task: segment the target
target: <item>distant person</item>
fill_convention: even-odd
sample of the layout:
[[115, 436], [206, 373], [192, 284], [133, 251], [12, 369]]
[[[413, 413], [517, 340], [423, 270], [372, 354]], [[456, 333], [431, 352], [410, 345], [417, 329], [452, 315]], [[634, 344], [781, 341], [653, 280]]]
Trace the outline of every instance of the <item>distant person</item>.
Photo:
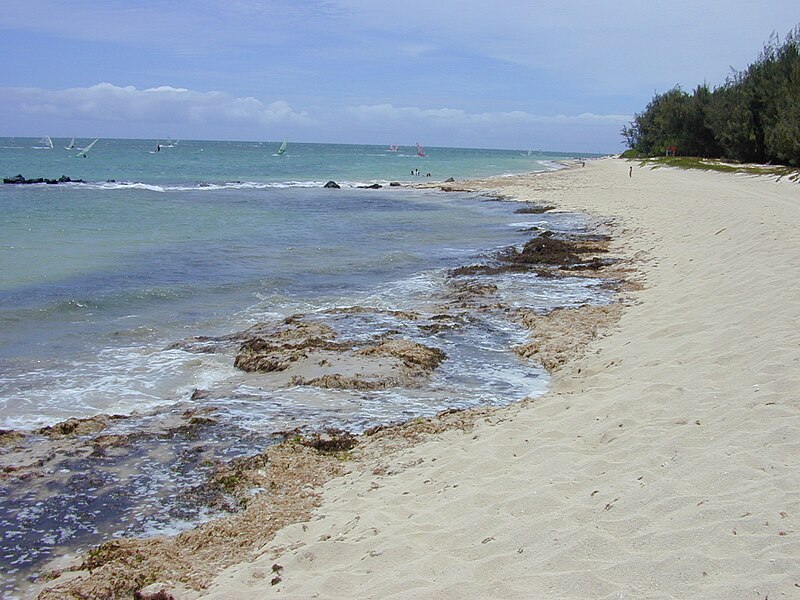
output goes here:
[[629, 169], [629, 177], [632, 177], [632, 166], [630, 166]]

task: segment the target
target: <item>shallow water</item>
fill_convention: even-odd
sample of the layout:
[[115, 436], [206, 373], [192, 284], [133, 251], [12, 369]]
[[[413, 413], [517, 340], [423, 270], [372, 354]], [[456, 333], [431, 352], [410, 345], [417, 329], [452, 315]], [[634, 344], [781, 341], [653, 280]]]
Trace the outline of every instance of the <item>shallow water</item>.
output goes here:
[[[6, 209], [1, 226], [3, 269], [0, 282], [0, 428], [30, 428], [99, 412], [130, 412], [185, 399], [220, 367], [163, 350], [164, 345], [190, 335], [227, 333], [264, 319], [368, 302], [391, 308], [413, 308], [416, 294], [441, 285], [441, 274], [447, 269], [478, 259], [483, 252], [526, 239], [515, 227], [519, 220], [509, 205], [480, 197], [409, 190], [322, 190], [314, 188], [156, 192], [141, 190], [50, 186], [0, 187]], [[551, 229], [570, 229], [584, 224], [578, 215], [552, 215], [545, 218]]]
[[[609, 300], [600, 280], [538, 278], [533, 273], [492, 276], [494, 310], [453, 305], [449, 269], [483, 261], [499, 249], [527, 241], [531, 225], [563, 233], [581, 230], [589, 225], [583, 215], [550, 213], [535, 216], [515, 214], [515, 205], [479, 195], [416, 190], [405, 187], [321, 189], [318, 184], [332, 178], [350, 184], [415, 178], [403, 174], [411, 167], [464, 177], [552, 167], [557, 156], [521, 157], [519, 152], [437, 149], [424, 159], [375, 147], [291, 144], [286, 157], [272, 156], [269, 145], [189, 141], [151, 156], [149, 143], [119, 140], [98, 143], [85, 161], [56, 150], [37, 150], [6, 139], [0, 154], [10, 175], [84, 178], [87, 184], [0, 186], [0, 428], [26, 430], [99, 413], [135, 415], [114, 423], [104, 434], [133, 436], [123, 453], [49, 457], [42, 485], [8, 477], [0, 482], [0, 562], [6, 575], [3, 590], [9, 598], [49, 558], [91, 546], [114, 535], [144, 535], [175, 531], [214, 516], [219, 507], [199, 500], [190, 492], [208, 476], [208, 462], [253, 454], [275, 440], [274, 431], [339, 427], [355, 431], [454, 408], [505, 404], [545, 392], [548, 376], [534, 364], [520, 359], [510, 348], [526, 341], [526, 333], [508, 317], [517, 308], [541, 310]], [[227, 335], [261, 322], [277, 322], [298, 312], [332, 327], [343, 340], [366, 341], [386, 332], [443, 350], [448, 357], [424, 386], [367, 391], [295, 387], [264, 389], [243, 379], [229, 352], [196, 353], [169, 346], [190, 337]], [[169, 424], [185, 411], [209, 411], [215, 423], [193, 433]], [[423, 326], [445, 309], [456, 326], [431, 331]], [[409, 321], [391, 311], [412, 311], [420, 317]], [[331, 310], [351, 306], [369, 307], [357, 313]], [[225, 390], [193, 399], [194, 390]], [[34, 448], [43, 438], [32, 435], [26, 444]]]

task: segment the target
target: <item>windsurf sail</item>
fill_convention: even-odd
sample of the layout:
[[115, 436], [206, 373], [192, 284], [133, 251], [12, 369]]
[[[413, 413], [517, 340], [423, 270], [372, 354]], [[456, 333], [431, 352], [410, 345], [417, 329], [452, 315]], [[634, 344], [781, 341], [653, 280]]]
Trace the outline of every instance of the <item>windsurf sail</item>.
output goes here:
[[416, 144], [417, 150], [417, 155], [421, 157], [423, 157], [425, 156], [425, 152], [423, 147], [417, 142]]
[[49, 135], [41, 138], [38, 142], [39, 146], [34, 146], [34, 148], [39, 149], [53, 149], [54, 145]]
[[76, 156], [77, 157], [86, 157], [88, 152], [92, 149], [92, 147], [100, 140], [98, 139], [100, 138], [96, 139], [87, 146], [84, 148], [80, 149], [80, 150]]
[[285, 139], [278, 150], [278, 155], [283, 155], [287, 149], [288, 143]]
[[75, 148], [75, 138], [73, 137], [68, 145], [64, 149], [71, 150]]

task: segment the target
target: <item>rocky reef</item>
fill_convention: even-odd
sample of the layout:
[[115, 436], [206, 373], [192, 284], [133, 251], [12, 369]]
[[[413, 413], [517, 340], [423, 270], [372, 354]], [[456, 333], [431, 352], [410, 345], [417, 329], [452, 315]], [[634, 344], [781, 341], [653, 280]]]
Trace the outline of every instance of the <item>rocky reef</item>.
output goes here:
[[3, 184], [16, 184], [20, 185], [31, 184], [49, 184], [72, 183], [83, 183], [83, 180], [77, 179], [74, 180], [67, 176], [63, 175], [57, 179], [42, 178], [26, 179], [23, 175], [19, 174], [10, 178], [3, 178]]

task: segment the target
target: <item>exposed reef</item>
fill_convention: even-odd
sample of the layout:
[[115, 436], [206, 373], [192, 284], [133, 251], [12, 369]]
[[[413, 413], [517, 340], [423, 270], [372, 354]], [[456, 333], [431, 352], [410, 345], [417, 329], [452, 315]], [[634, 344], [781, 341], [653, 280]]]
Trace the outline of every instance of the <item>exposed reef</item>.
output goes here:
[[497, 253], [486, 263], [466, 266], [451, 270], [450, 275], [454, 277], [460, 276], [493, 275], [504, 273], [534, 271], [541, 276], [551, 277], [560, 275], [571, 274], [564, 271], [599, 270], [614, 263], [614, 259], [603, 259], [596, 255], [608, 252], [608, 239], [601, 236], [584, 236], [574, 235], [557, 237], [552, 231], [541, 231], [538, 235], [524, 244], [521, 248], [513, 247], [507, 248]]
[[[419, 387], [445, 358], [444, 352], [412, 340], [398, 338], [396, 332], [388, 331], [369, 340], [344, 338], [330, 326], [303, 315], [294, 315], [276, 323], [261, 323], [241, 332], [221, 337], [194, 337], [172, 344], [168, 348], [203, 353], [235, 350], [234, 364], [236, 368], [257, 378], [258, 384], [264, 388], [291, 386], [310, 386], [339, 389], [375, 390], [401, 386]], [[348, 307], [329, 311], [344, 314], [369, 314], [371, 310], [364, 307]], [[400, 311], [385, 311], [395, 318], [416, 321], [419, 315]], [[434, 332], [431, 326], [427, 333]]]
[[3, 184], [19, 184], [23, 185], [28, 184], [49, 184], [72, 183], [84, 183], [83, 180], [79, 179], [74, 180], [67, 176], [63, 175], [57, 179], [39, 178], [31, 179], [27, 179], [20, 174], [10, 178], [3, 178]]
[[[620, 306], [557, 309], [543, 316], [530, 309], [514, 309], [502, 294], [500, 274], [529, 272], [538, 276], [604, 277], [619, 283], [620, 264], [603, 256], [608, 250], [609, 238], [595, 235], [560, 235], [542, 230], [525, 244], [495, 252], [482, 263], [451, 270], [443, 289], [416, 311], [387, 310], [370, 306], [337, 307], [314, 314], [298, 314], [222, 336], [196, 336], [172, 343], [166, 348], [198, 354], [219, 354], [230, 368], [230, 379], [195, 390], [186, 407], [148, 416], [141, 425], [121, 427], [124, 417], [104, 415], [90, 419], [69, 421], [30, 433], [0, 431], [0, 455], [9, 467], [35, 445], [39, 448], [20, 469], [3, 473], [20, 484], [26, 476], [54, 489], [70, 490], [89, 485], [110, 497], [111, 481], [93, 472], [92, 465], [109, 465], [120, 470], [144, 456], [177, 466], [162, 479], [176, 482], [167, 508], [172, 518], [196, 519], [203, 510], [220, 517], [177, 535], [143, 539], [128, 537], [104, 542], [75, 563], [51, 574], [58, 579], [39, 598], [87, 597], [181, 597], [181, 590], [202, 590], [222, 567], [248, 559], [285, 525], [307, 519], [319, 501], [319, 486], [348, 470], [366, 470], [379, 475], [392, 471], [385, 457], [431, 435], [451, 428], [469, 429], [477, 419], [492, 414], [492, 409], [446, 410], [434, 418], [414, 418], [402, 425], [380, 424], [358, 435], [340, 429], [308, 430], [291, 423], [282, 430], [254, 433], [224, 417], [220, 408], [198, 403], [230, 398], [263, 401], [271, 390], [303, 386], [362, 391], [423, 386], [447, 358], [442, 340], [454, 330], [464, 330], [486, 313], [513, 318], [531, 331], [531, 341], [513, 348], [520, 357], [538, 359], [550, 370], [557, 369], [601, 332], [602, 326], [618, 317]], [[517, 212], [535, 214], [551, 207], [526, 205]], [[224, 447], [233, 441], [250, 452], [238, 455]], [[78, 468], [89, 474], [86, 479], [76, 478]], [[239, 391], [244, 387], [254, 391], [250, 397]]]

